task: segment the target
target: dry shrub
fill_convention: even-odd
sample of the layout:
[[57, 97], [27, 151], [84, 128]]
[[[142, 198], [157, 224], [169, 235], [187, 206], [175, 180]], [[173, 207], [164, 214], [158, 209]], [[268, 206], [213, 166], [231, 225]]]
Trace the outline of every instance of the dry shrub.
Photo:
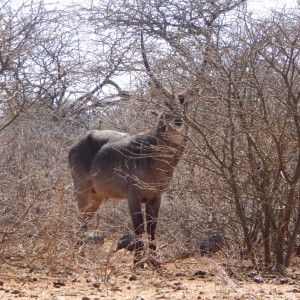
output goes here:
[[56, 268], [60, 265], [66, 267], [72, 264], [71, 260], [73, 248], [71, 236], [74, 230], [76, 209], [72, 200], [72, 191], [69, 174], [66, 162], [67, 152], [70, 141], [66, 123], [54, 121], [51, 113], [36, 108], [19, 119], [6, 130], [1, 133], [2, 148], [1, 153], [1, 183], [0, 218], [1, 234], [0, 238], [1, 248], [0, 256], [4, 260], [18, 260], [24, 265], [29, 265], [39, 268]]
[[[73, 271], [81, 267], [90, 268], [95, 276], [106, 280], [118, 271], [122, 264], [132, 260], [131, 255], [125, 251], [114, 253], [118, 238], [125, 232], [132, 232], [132, 225], [126, 201], [105, 201], [96, 216], [90, 223], [90, 230], [104, 234], [106, 242], [104, 245], [85, 245], [86, 257], [78, 257], [78, 249], [74, 246], [76, 242], [75, 236], [77, 209], [73, 199], [73, 188], [67, 161], [68, 149], [87, 130], [101, 127], [124, 131], [136, 132], [152, 125], [154, 118], [151, 113], [145, 115], [142, 109], [132, 110], [130, 106], [120, 110], [111, 109], [73, 119], [69, 117], [64, 118], [42, 106], [34, 108], [1, 133], [1, 158], [0, 243], [1, 247], [0, 256], [4, 262], [55, 272]], [[198, 199], [199, 192], [196, 187], [203, 178], [196, 172], [192, 175], [190, 166], [184, 159], [179, 166], [171, 187], [165, 194], [158, 223], [158, 243], [161, 247], [160, 254], [163, 261], [168, 261], [176, 258], [190, 255], [198, 251], [202, 240], [212, 233], [218, 230], [218, 224], [210, 220], [214, 211]]]

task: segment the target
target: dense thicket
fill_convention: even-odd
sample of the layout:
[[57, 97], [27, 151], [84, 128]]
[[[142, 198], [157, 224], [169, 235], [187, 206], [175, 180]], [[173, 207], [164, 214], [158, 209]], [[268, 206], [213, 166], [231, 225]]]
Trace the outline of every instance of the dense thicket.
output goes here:
[[[247, 257], [257, 268], [275, 266], [279, 271], [290, 265], [298, 239], [300, 224], [300, 192], [299, 188], [300, 166], [300, 120], [299, 111], [300, 89], [300, 48], [299, 17], [292, 11], [270, 12], [269, 16], [260, 17], [251, 15], [244, 0], [190, 1], [146, 0], [136, 1], [106, 0], [89, 4], [55, 8], [42, 2], [26, 2], [17, 6], [5, 1], [0, 1], [0, 127], [1, 141], [0, 160], [1, 164], [0, 179], [0, 257], [6, 261], [14, 257], [32, 262], [36, 256], [51, 261], [53, 250], [64, 258], [65, 250], [73, 251], [71, 233], [75, 224], [76, 210], [72, 201], [72, 188], [67, 163], [67, 153], [70, 146], [79, 136], [89, 129], [102, 128], [134, 132], [153, 125], [155, 120], [150, 111], [166, 109], [159, 91], [155, 90], [145, 69], [141, 51], [140, 32], [144, 32], [145, 48], [152, 71], [159, 83], [173, 94], [184, 93], [189, 99], [189, 107], [184, 118], [189, 127], [189, 145], [171, 186], [165, 197], [159, 224], [159, 232], [176, 250], [175, 255], [187, 254], [200, 248], [217, 236], [226, 257]], [[127, 227], [129, 219], [125, 203], [105, 204], [97, 220], [101, 230], [109, 232], [120, 231]], [[165, 255], [170, 258], [166, 246]]]

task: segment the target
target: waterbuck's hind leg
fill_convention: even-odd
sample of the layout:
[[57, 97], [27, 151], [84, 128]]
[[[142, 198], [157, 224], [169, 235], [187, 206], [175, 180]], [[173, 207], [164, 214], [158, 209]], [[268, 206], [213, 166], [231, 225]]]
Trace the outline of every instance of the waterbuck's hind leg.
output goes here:
[[[79, 239], [78, 244], [79, 246], [83, 244], [86, 239], [86, 234], [88, 226], [89, 221], [92, 219], [102, 203], [103, 199], [96, 194], [94, 190], [90, 184], [85, 184], [80, 190], [76, 190], [76, 195], [77, 205], [79, 210], [78, 223], [78, 227], [77, 234]], [[96, 239], [96, 237], [93, 238]]]
[[136, 264], [142, 260], [143, 254], [143, 247], [144, 245], [142, 241], [142, 236], [144, 232], [144, 221], [141, 206], [141, 202], [139, 198], [133, 193], [131, 193], [128, 197], [128, 201], [129, 209], [133, 224], [135, 235], [135, 247], [134, 260], [134, 264]]
[[147, 233], [149, 240], [150, 263], [155, 267], [160, 267], [160, 263], [157, 259], [157, 250], [156, 252], [157, 247], [155, 241], [155, 236], [157, 224], [157, 220], [159, 212], [161, 201], [161, 197], [157, 197], [146, 203], [146, 217], [147, 229]]

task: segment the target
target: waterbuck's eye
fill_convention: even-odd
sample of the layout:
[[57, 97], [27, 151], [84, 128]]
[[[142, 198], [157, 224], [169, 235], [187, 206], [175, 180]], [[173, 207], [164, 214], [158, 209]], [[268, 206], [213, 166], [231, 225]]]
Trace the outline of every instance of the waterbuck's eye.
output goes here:
[[178, 98], [179, 101], [181, 105], [185, 102], [185, 97], [183, 95], [179, 95]]

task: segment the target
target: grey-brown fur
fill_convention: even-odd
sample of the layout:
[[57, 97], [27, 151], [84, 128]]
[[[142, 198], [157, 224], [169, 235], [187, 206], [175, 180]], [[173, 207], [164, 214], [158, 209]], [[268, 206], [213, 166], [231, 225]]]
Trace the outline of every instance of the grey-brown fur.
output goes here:
[[[156, 247], [154, 243], [156, 226], [162, 195], [171, 181], [175, 168], [179, 161], [184, 148], [186, 139], [180, 131], [184, 128], [183, 119], [163, 112], [158, 118], [156, 127], [148, 131], [133, 135], [107, 130], [100, 131], [96, 130], [89, 132], [72, 147], [69, 153], [69, 162], [74, 183], [76, 200], [81, 213], [82, 230], [86, 230], [88, 221], [92, 218], [104, 199], [128, 199], [128, 204], [136, 237], [135, 263], [142, 259], [142, 248], [141, 236], [144, 231], [144, 219], [142, 213], [141, 205], [145, 202], [147, 231], [150, 241], [150, 249], [154, 251]], [[181, 95], [180, 104], [184, 105], [184, 101]]]

